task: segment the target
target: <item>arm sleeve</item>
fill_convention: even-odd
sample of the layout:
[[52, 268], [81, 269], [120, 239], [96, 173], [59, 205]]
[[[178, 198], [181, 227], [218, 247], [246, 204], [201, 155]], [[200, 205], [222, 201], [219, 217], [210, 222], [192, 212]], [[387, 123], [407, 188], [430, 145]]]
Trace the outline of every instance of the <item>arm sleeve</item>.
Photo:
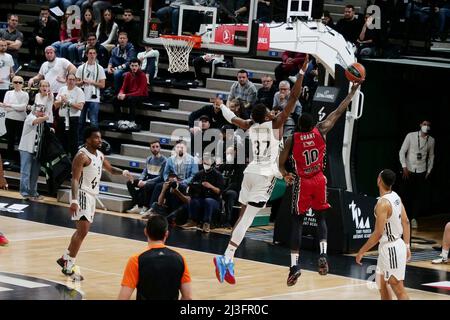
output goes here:
[[129, 258], [128, 262], [124, 271], [123, 277], [122, 280], [121, 285], [124, 286], [135, 289], [137, 285], [139, 278], [138, 255], [136, 254]]
[[399, 154], [400, 162], [402, 166], [402, 168], [405, 168], [406, 166], [406, 153], [408, 152], [410, 143], [409, 134], [405, 137], [405, 139], [401, 147]]
[[434, 151], [435, 141], [434, 139], [429, 142], [431, 142], [429, 146], [428, 155], [427, 173], [430, 173], [433, 167], [434, 163]]

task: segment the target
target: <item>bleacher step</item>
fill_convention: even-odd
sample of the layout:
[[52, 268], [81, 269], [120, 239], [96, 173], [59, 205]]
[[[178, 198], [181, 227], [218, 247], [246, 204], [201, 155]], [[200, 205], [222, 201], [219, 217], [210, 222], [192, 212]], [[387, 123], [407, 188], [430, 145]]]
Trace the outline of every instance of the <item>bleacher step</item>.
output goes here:
[[259, 59], [255, 59], [239, 57], [234, 57], [234, 67], [240, 69], [259, 70], [263, 71], [274, 72], [275, 68], [279, 65], [280, 61], [263, 60]]
[[186, 125], [177, 124], [164, 122], [155, 121], [151, 121], [150, 124], [150, 132], [155, 133], [160, 133], [166, 135], [171, 135], [176, 131], [189, 130], [189, 127]]
[[[98, 197], [103, 204], [109, 211], [124, 212], [130, 208], [132, 204], [132, 201], [130, 197], [122, 197], [110, 195], [103, 194], [99, 194]], [[69, 203], [69, 197], [70, 189], [59, 189], [57, 193], [57, 201], [64, 203]], [[97, 200], [96, 203], [96, 209], [103, 209]]]
[[206, 105], [211, 105], [211, 103], [207, 102], [199, 101], [184, 99], [180, 99], [179, 102], [178, 109], [182, 111], [191, 112], [195, 111], [205, 106]]

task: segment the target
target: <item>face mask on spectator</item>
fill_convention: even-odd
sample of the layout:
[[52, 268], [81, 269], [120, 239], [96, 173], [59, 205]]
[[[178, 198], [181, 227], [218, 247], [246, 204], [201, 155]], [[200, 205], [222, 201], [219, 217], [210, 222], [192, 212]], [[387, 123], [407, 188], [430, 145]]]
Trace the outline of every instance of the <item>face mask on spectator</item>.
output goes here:
[[235, 157], [231, 154], [227, 154], [226, 157], [226, 162], [231, 163], [233, 162], [234, 158]]
[[211, 165], [207, 164], [203, 164], [203, 167], [205, 171], [207, 171], [211, 169]]
[[421, 131], [426, 134], [430, 131], [430, 127], [425, 125], [423, 126], [421, 126]]

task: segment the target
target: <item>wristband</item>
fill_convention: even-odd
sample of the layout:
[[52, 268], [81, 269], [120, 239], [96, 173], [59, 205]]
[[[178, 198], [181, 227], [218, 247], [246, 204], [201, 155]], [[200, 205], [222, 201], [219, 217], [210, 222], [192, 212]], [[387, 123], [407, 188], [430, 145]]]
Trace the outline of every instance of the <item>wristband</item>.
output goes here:
[[71, 200], [70, 202], [71, 206], [72, 204], [76, 204], [79, 205], [79, 204], [78, 200]]
[[129, 171], [127, 170], [123, 170], [122, 173], [123, 176], [125, 176], [129, 174]]

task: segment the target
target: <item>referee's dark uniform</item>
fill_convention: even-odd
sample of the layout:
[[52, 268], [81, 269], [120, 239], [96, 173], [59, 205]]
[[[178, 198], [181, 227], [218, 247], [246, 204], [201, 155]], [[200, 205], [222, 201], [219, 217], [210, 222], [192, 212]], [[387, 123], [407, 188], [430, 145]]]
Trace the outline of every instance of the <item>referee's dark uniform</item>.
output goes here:
[[124, 274], [121, 285], [137, 290], [136, 300], [178, 300], [181, 284], [191, 282], [190, 274], [187, 265], [183, 256], [176, 252], [168, 248], [163, 244], [158, 244], [147, 248], [145, 251], [134, 255], [129, 258]]

